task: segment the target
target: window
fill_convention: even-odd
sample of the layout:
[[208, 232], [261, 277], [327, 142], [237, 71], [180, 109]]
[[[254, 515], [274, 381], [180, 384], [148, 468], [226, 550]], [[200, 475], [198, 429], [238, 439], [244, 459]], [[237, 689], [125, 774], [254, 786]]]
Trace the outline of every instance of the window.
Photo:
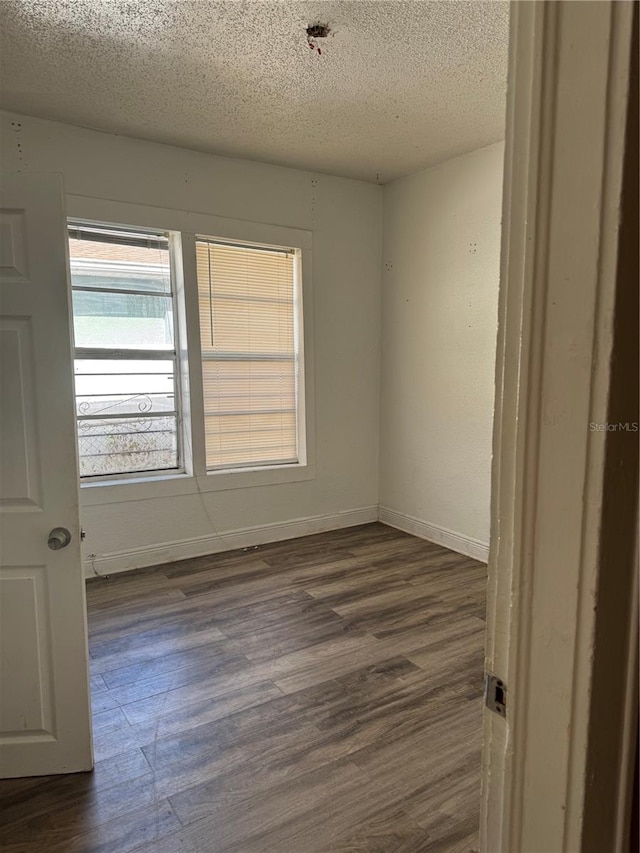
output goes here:
[[[161, 487], [163, 491], [181, 489], [180, 476], [197, 478], [196, 489], [213, 490], [273, 482], [286, 482], [313, 477], [313, 467], [308, 464], [304, 396], [301, 249], [244, 242], [183, 232], [91, 223], [74, 219], [68, 225], [75, 342], [75, 383], [80, 472], [84, 485], [116, 483], [123, 479], [146, 481], [132, 488], [159, 489], [158, 480], [172, 478]], [[274, 230], [274, 236], [286, 239], [290, 229]]]
[[82, 478], [99, 478], [180, 469], [176, 351], [173, 298], [168, 237], [162, 234], [72, 224], [69, 228], [69, 241], [75, 344], [75, 381], [80, 473]]
[[296, 324], [296, 256], [293, 251], [225, 243], [207, 238], [197, 238], [196, 247], [205, 428], [206, 462], [208, 470], [298, 463], [300, 456], [298, 444], [298, 394], [299, 360]]

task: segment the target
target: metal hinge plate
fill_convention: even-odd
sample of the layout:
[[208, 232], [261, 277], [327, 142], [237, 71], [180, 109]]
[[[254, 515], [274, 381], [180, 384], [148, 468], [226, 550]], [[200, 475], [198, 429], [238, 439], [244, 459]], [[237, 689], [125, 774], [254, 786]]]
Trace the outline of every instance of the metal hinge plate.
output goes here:
[[485, 703], [488, 708], [502, 717], [506, 717], [506, 686], [504, 682], [496, 676], [485, 672], [485, 687], [484, 691], [485, 697]]

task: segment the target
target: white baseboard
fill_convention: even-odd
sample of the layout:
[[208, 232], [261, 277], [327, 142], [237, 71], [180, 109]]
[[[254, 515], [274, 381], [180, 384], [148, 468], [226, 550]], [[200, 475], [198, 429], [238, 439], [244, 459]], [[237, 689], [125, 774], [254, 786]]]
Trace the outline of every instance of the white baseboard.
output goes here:
[[379, 506], [379, 521], [391, 526], [482, 562], [487, 563], [489, 555], [489, 544], [439, 526], [430, 524], [413, 517], [385, 507]]
[[92, 577], [96, 574], [114, 574], [148, 566], [263, 544], [378, 521], [378, 506], [371, 506], [329, 515], [315, 516], [290, 521], [240, 529], [228, 532], [163, 543], [157, 545], [109, 553], [85, 558], [85, 577]]
[[379, 521], [386, 524], [483, 562], [488, 562], [489, 544], [384, 507], [371, 506], [334, 514], [297, 519], [287, 522], [244, 528], [228, 532], [163, 543], [156, 545], [114, 552], [85, 558], [85, 577], [124, 572], [139, 568], [278, 541]]

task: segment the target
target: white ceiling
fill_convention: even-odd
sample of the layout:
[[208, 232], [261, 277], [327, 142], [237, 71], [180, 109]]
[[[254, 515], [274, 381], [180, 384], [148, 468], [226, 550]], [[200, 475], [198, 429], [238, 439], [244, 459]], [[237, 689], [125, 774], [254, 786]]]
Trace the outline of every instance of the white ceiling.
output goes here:
[[[383, 182], [503, 138], [504, 129], [509, 3], [452, 0], [301, 2], [182, 0], [0, 0], [2, 67], [0, 83], [4, 109], [205, 151]], [[333, 31], [320, 57], [307, 46], [305, 28], [319, 21], [329, 23]]]

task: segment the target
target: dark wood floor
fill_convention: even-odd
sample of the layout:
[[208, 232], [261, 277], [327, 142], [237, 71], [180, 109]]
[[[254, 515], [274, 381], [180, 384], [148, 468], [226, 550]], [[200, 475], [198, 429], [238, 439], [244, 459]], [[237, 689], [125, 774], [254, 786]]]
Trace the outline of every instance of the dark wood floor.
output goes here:
[[1, 850], [12, 853], [302, 853], [466, 853], [477, 847], [486, 566], [378, 523], [237, 552], [226, 553], [89, 582], [88, 592], [96, 761], [95, 773], [0, 782]]

